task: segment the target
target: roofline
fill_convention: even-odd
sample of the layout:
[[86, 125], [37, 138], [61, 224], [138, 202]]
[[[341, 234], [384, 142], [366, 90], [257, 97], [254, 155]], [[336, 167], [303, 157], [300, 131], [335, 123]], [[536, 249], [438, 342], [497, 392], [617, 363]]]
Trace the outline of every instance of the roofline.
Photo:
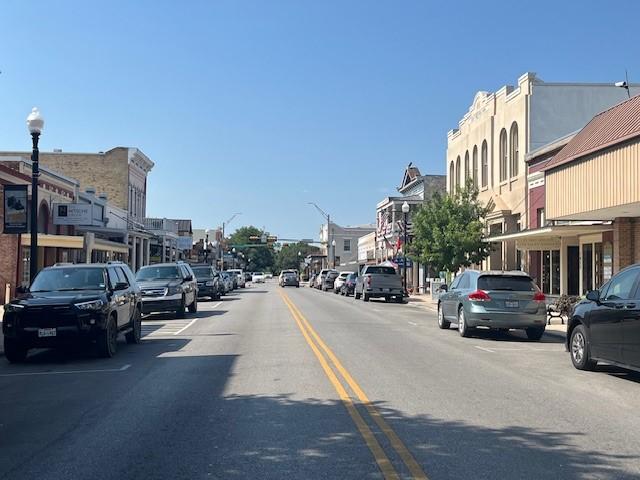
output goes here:
[[552, 151], [567, 144], [572, 139], [582, 130], [580, 129], [575, 131], [561, 137], [536, 149], [531, 151], [525, 155], [525, 162], [529, 162], [539, 156]]

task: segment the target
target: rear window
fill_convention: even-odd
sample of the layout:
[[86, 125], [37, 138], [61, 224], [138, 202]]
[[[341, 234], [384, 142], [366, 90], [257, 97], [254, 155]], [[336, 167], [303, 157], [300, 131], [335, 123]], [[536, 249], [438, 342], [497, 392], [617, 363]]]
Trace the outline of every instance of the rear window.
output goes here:
[[537, 287], [530, 277], [522, 276], [487, 275], [478, 277], [477, 286], [479, 290], [517, 291], [538, 291]]
[[369, 274], [382, 274], [393, 275], [397, 273], [393, 267], [381, 266], [373, 266], [375, 267], [371, 267], [367, 268], [366, 273]]

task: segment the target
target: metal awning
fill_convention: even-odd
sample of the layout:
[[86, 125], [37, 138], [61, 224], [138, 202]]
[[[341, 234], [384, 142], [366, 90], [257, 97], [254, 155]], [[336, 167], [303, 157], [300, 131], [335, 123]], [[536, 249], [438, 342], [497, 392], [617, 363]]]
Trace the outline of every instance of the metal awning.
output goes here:
[[527, 238], [532, 238], [540, 239], [546, 237], [554, 237], [556, 238], [576, 236], [586, 234], [599, 233], [613, 230], [612, 224], [578, 224], [556, 225], [544, 227], [536, 229], [530, 229], [517, 232], [499, 235], [485, 238], [484, 241], [489, 243], [506, 241], [511, 240], [519, 240]]

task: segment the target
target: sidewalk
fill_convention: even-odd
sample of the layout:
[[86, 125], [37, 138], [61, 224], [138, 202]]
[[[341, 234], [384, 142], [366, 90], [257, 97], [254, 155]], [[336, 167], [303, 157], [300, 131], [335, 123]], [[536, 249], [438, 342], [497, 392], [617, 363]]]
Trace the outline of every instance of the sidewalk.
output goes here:
[[[407, 300], [408, 304], [428, 309], [434, 312], [437, 312], [437, 302], [432, 299], [430, 294], [411, 295]], [[563, 325], [560, 318], [555, 317], [548, 319], [551, 323], [546, 325], [546, 331], [566, 335], [566, 327], [567, 329], [566, 320]]]

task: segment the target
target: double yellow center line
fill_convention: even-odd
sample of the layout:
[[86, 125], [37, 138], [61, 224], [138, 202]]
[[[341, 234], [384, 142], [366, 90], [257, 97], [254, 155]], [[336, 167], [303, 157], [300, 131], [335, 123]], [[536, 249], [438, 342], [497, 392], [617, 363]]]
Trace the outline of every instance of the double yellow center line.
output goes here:
[[375, 459], [385, 479], [395, 480], [400, 478], [389, 458], [357, 408], [354, 400], [345, 387], [334, 370], [334, 367], [346, 384], [352, 391], [360, 404], [364, 407], [370, 417], [387, 438], [392, 447], [397, 453], [410, 472], [414, 479], [428, 480], [427, 476], [404, 444], [371, 402], [362, 389], [338, 359], [332, 351], [323, 341], [297, 307], [286, 294], [280, 292], [281, 297], [292, 315], [305, 339], [317, 358], [327, 377], [335, 389]]

